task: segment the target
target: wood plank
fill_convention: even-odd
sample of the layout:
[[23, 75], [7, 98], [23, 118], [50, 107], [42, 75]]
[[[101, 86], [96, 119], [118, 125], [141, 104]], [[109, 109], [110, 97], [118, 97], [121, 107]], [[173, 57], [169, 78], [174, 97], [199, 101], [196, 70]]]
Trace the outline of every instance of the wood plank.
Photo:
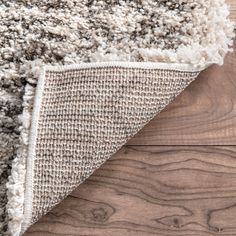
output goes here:
[[24, 236], [57, 236], [61, 235], [80, 236], [146, 236], [150, 235], [163, 236], [192, 236], [219, 235], [236, 236], [236, 147], [204, 147], [196, 146], [188, 147], [182, 146], [150, 147], [140, 146], [138, 147], [126, 147], [119, 151], [112, 159], [108, 161], [66, 199], [31, 228]]
[[235, 51], [227, 56], [225, 63], [222, 67], [218, 66], [213, 66], [205, 71], [179, 96], [163, 111], [157, 116], [132, 139], [127, 143], [130, 145], [236, 145], [236, 41], [235, 39], [234, 47]]
[[236, 1], [234, 0], [226, 0], [226, 1], [229, 5], [230, 7], [231, 17], [235, 22], [236, 20]]

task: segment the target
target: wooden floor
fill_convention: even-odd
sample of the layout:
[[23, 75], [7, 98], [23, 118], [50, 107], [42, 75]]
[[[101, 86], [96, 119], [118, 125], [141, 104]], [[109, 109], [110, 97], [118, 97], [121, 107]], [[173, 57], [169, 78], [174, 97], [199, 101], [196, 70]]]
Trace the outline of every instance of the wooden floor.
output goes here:
[[[224, 67], [214, 66], [201, 74], [169, 107], [153, 120], [122, 149], [80, 186], [66, 199], [31, 228], [24, 236], [143, 236], [198, 236], [213, 235], [236, 236], [236, 40], [235, 43], [235, 52], [227, 56]], [[232, 18], [236, 19], [236, 0], [231, 0], [232, 10]]]

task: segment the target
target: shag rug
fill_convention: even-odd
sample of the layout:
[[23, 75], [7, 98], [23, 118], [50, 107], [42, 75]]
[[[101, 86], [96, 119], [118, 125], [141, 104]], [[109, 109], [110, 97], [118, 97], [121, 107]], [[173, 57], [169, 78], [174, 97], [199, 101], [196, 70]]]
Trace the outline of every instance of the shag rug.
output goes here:
[[193, 81], [202, 70], [215, 63], [222, 65], [226, 53], [231, 50], [234, 26], [230, 20], [228, 7], [223, 0], [103, 0], [59, 0], [24, 0], [12, 1], [1, 0], [0, 5], [0, 121], [1, 126], [0, 141], [0, 235], [21, 235], [24, 231], [63, 199], [89, 176], [171, 101]]

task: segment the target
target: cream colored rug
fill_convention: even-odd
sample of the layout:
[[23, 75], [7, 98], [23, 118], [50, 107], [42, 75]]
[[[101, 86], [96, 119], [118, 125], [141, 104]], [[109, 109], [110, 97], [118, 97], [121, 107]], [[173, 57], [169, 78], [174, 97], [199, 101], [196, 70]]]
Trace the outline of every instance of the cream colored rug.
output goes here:
[[[64, 198], [94, 172], [102, 164], [115, 153], [134, 135], [194, 80], [202, 70], [215, 63], [221, 64], [232, 43], [234, 25], [228, 20], [229, 10], [223, 0], [188, 0], [156, 1], [152, 0], [118, 1], [113, 0], [99, 1], [31, 1], [5, 2], [0, 9], [0, 14], [5, 17], [0, 26], [4, 36], [1, 40], [3, 65], [2, 72], [6, 79], [14, 75], [25, 79], [23, 96], [19, 144], [17, 150], [17, 154], [12, 163], [12, 171], [7, 184], [8, 192], [7, 214], [8, 230], [6, 234], [17, 236], [22, 234], [25, 230]], [[9, 35], [8, 28], [13, 31]]]

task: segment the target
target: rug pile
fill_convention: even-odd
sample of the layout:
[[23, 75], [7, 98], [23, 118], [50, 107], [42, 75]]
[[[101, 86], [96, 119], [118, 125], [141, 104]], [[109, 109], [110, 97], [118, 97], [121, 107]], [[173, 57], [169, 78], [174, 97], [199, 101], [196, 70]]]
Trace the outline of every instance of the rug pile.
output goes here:
[[227, 52], [231, 51], [234, 27], [233, 23], [229, 20], [229, 9], [223, 0], [132, 0], [83, 0], [79, 1], [67, 0], [58, 1], [50, 0], [37, 1], [33, 0], [11, 1], [2, 0], [0, 7], [0, 109], [0, 122], [1, 126], [0, 141], [0, 176], [1, 180], [0, 193], [0, 235], [21, 235], [24, 231], [63, 199], [89, 176], [147, 123], [196, 78], [200, 71], [215, 63], [221, 65]]

